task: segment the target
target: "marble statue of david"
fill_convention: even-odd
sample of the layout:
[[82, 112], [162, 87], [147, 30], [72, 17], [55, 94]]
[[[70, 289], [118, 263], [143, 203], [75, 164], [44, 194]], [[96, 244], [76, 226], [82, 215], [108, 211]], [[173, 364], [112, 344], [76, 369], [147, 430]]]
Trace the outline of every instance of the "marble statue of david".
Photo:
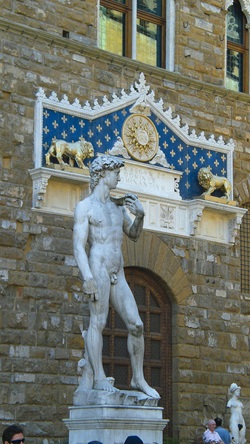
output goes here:
[[[122, 243], [124, 233], [133, 241], [138, 240], [143, 227], [144, 212], [141, 202], [134, 194], [126, 194], [122, 201], [113, 199], [110, 195], [110, 190], [115, 189], [120, 179], [120, 168], [124, 166], [124, 160], [110, 156], [100, 156], [93, 161], [90, 167], [90, 184], [91, 194], [76, 205], [74, 225], [74, 254], [83, 279], [83, 291], [89, 300], [90, 314], [90, 322], [86, 337], [86, 347], [94, 378], [93, 389], [112, 392], [117, 390], [108, 380], [103, 369], [102, 358], [103, 339], [102, 334], [107, 320], [110, 303], [123, 320], [128, 330], [128, 338], [127, 345], [131, 360], [132, 374], [131, 387], [144, 393], [152, 398], [159, 398], [159, 394], [147, 384], [143, 372], [144, 347], [143, 326], [134, 297], [125, 278], [123, 266]], [[135, 216], [133, 222], [130, 217], [126, 208]], [[89, 245], [88, 255], [85, 248]]]

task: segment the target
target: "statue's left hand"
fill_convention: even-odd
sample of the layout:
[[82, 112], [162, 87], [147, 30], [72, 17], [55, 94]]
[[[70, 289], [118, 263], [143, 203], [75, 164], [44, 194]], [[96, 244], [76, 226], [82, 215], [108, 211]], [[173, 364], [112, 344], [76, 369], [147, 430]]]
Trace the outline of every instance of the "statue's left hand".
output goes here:
[[125, 195], [124, 199], [125, 205], [133, 215], [143, 218], [144, 216], [144, 210], [142, 205], [140, 201], [136, 195], [128, 193], [128, 194]]

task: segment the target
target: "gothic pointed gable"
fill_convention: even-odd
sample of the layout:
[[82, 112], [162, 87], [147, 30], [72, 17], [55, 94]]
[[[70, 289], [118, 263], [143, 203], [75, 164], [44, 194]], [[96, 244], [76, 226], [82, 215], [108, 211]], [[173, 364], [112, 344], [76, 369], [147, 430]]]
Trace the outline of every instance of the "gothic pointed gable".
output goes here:
[[[105, 95], [101, 101], [96, 99], [91, 107], [89, 101], [82, 106], [77, 98], [71, 105], [65, 95], [60, 101], [56, 93], [52, 93], [48, 99], [43, 90], [39, 90], [37, 97], [42, 117], [42, 126], [36, 140], [37, 166], [46, 166], [46, 155], [54, 140], [63, 140], [69, 143], [86, 140], [94, 146], [95, 155], [108, 153], [120, 156], [133, 162], [140, 162], [144, 165], [154, 165], [163, 169], [181, 172], [180, 186], [180, 194], [182, 199], [191, 199], [200, 194], [202, 189], [197, 180], [197, 174], [200, 168], [205, 167], [210, 169], [215, 175], [227, 177], [232, 182], [232, 156], [234, 145], [232, 140], [224, 141], [222, 136], [216, 140], [213, 134], [206, 136], [203, 132], [199, 134], [182, 123], [179, 116], [174, 116], [170, 107], [164, 110], [163, 99], [156, 100], [154, 93], [146, 83], [145, 76], [141, 74], [138, 82], [132, 85], [128, 94], [122, 89], [120, 98], [114, 93], [110, 101]], [[59, 163], [55, 157], [51, 159], [52, 163]], [[86, 167], [92, 159], [86, 158]]]
[[[229, 209], [225, 210], [225, 206], [232, 198], [232, 165], [234, 146], [233, 140], [224, 140], [221, 135], [216, 139], [213, 134], [198, 133], [182, 122], [180, 116], [173, 114], [171, 107], [165, 108], [163, 98], [155, 98], [155, 93], [146, 82], [145, 75], [141, 73], [137, 82], [131, 86], [128, 93], [121, 89], [120, 96], [114, 93], [110, 99], [106, 95], [101, 99], [95, 99], [93, 103], [87, 102], [83, 106], [77, 98], [72, 104], [65, 95], [60, 99], [54, 91], [48, 98], [44, 90], [40, 88], [37, 94], [35, 121], [35, 169], [31, 171], [33, 182], [33, 208], [70, 213], [82, 194], [82, 186], [88, 186], [88, 167], [95, 156], [106, 154], [124, 157], [126, 167], [121, 170], [121, 180], [117, 193], [121, 195], [127, 192], [133, 192], [139, 195], [145, 206], [147, 215], [145, 225], [149, 229], [165, 232], [173, 232], [185, 235], [201, 235], [211, 225], [206, 223], [204, 228], [201, 227], [205, 208], [210, 205], [212, 211], [221, 213], [216, 219], [217, 229], [216, 239], [221, 236], [220, 241], [233, 241], [240, 221], [239, 209], [235, 210], [233, 200]], [[199, 172], [204, 170], [209, 177], [218, 177], [221, 185], [213, 188], [205, 184], [208, 193], [215, 192], [218, 202], [207, 202], [196, 198], [204, 194], [204, 181], [199, 181]], [[63, 203], [60, 211], [55, 195], [62, 193], [62, 185], [68, 198], [59, 200]], [[64, 209], [65, 201], [69, 202], [67, 209]], [[222, 199], [224, 195], [223, 190], [227, 193], [226, 198]], [[70, 182], [75, 186], [67, 187]], [[61, 180], [60, 186], [55, 182]], [[224, 217], [229, 212], [231, 216]], [[223, 217], [225, 221], [221, 224]]]

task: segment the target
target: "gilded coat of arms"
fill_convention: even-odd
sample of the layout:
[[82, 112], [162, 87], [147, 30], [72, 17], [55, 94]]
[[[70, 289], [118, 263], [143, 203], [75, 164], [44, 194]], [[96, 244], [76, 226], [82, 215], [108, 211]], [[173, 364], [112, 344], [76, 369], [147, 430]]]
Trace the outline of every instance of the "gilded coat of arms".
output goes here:
[[123, 138], [124, 144], [129, 154], [136, 160], [144, 162], [151, 160], [156, 154], [158, 150], [158, 134], [156, 129], [152, 121], [146, 116], [139, 114], [134, 114], [129, 116], [124, 123], [123, 130]]

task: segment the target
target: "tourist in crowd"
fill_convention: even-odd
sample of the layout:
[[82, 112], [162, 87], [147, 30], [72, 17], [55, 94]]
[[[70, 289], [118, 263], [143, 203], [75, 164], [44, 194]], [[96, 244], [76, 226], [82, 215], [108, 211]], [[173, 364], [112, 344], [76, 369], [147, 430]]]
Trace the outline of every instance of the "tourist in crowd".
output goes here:
[[216, 428], [215, 430], [220, 436], [224, 443], [225, 444], [230, 444], [231, 440], [231, 438], [230, 434], [228, 430], [222, 427], [222, 419], [218, 417], [217, 416], [214, 420], [216, 424]]
[[143, 444], [143, 442], [139, 437], [135, 435], [130, 435], [132, 436], [128, 436], [126, 439], [124, 444]]
[[217, 443], [224, 444], [219, 434], [215, 431], [216, 425], [215, 421], [212, 419], [210, 419], [207, 424], [207, 429], [204, 433], [203, 435], [203, 439], [204, 443], [207, 443], [212, 442]]
[[103, 444], [99, 441], [94, 440], [89, 442], [87, 443], [89, 444]]
[[2, 443], [5, 444], [21, 444], [25, 442], [25, 439], [23, 433], [23, 429], [19, 426], [14, 424], [6, 428], [3, 433], [2, 438]]

